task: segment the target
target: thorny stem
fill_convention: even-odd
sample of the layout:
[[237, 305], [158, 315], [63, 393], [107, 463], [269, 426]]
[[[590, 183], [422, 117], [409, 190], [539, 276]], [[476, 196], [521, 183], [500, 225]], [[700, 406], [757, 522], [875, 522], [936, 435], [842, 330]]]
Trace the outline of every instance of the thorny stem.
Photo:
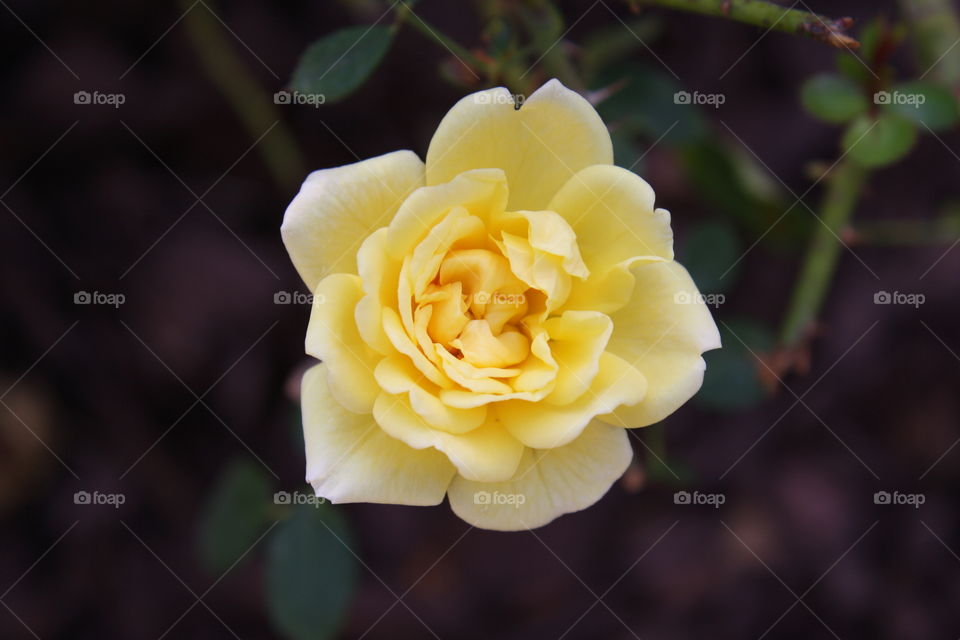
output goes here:
[[790, 302], [780, 336], [781, 347], [788, 350], [799, 346], [810, 334], [832, 280], [842, 243], [838, 239], [843, 232], [854, 210], [869, 171], [850, 159], [841, 160], [826, 178], [826, 191], [821, 209], [822, 224], [817, 227]]
[[679, 10], [726, 18], [761, 27], [802, 35], [838, 48], [857, 49], [860, 43], [846, 32], [853, 26], [853, 18], [845, 17], [834, 19], [805, 11], [787, 8], [762, 0], [634, 0], [633, 4], [654, 5]]
[[483, 61], [457, 42], [444, 34], [435, 27], [427, 23], [404, 2], [400, 2], [395, 5], [396, 25], [409, 24], [427, 38], [439, 44], [447, 49], [464, 64], [471, 68], [471, 71], [477, 71], [486, 74], [487, 66]]

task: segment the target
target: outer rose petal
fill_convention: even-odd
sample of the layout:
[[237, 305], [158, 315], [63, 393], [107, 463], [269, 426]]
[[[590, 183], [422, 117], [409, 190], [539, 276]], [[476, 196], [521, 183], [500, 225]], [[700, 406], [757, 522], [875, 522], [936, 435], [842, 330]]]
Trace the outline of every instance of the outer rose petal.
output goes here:
[[604, 420], [623, 427], [642, 427], [659, 421], [671, 414], [698, 391], [702, 383], [705, 366], [701, 353], [721, 347], [719, 332], [695, 285], [686, 270], [675, 262], [656, 262], [634, 266], [633, 271], [636, 281], [632, 298], [624, 308], [611, 315], [615, 328], [606, 349], [631, 363], [646, 376], [649, 386], [643, 402], [631, 407], [621, 407], [611, 416], [603, 416]]
[[361, 339], [355, 320], [355, 308], [363, 293], [359, 276], [339, 273], [324, 278], [317, 286], [306, 337], [306, 353], [324, 361], [331, 371], [330, 388], [337, 401], [349, 410], [358, 413], [371, 413], [374, 402], [380, 391], [374, 377], [374, 370], [381, 357]]
[[327, 365], [319, 364], [306, 371], [302, 383], [302, 399], [304, 434], [307, 465], [306, 480], [312, 484], [317, 494], [334, 502], [366, 502], [428, 506], [440, 503], [456, 470], [443, 454], [432, 449], [415, 450], [385, 434], [374, 421], [371, 415], [362, 415], [350, 412], [340, 406], [329, 392]]
[[593, 166], [582, 170], [565, 183], [549, 204], [549, 209], [556, 212], [566, 219], [576, 234], [581, 255], [591, 272], [600, 273], [625, 260], [640, 256], [654, 256], [668, 260], [673, 260], [673, 235], [670, 225], [670, 215], [666, 210], [654, 208], [654, 192], [647, 182], [632, 172], [616, 166]]
[[[448, 493], [452, 509], [460, 518], [477, 527], [496, 530], [511, 531], [530, 529], [544, 525], [564, 514], [585, 509], [603, 496], [615, 480], [625, 472], [632, 458], [632, 451], [626, 430], [595, 421], [586, 428], [580, 437], [565, 446], [545, 451], [526, 450], [516, 473], [510, 481], [496, 483], [473, 482], [457, 476], [451, 484]], [[487, 492], [492, 498], [494, 493], [523, 496], [523, 504], [480, 504], [475, 495], [479, 492]]]
[[611, 137], [600, 117], [586, 99], [565, 87], [558, 80], [551, 80], [531, 95], [519, 110], [515, 109], [511, 94], [503, 87], [476, 93], [462, 98], [444, 117], [431, 141], [427, 156], [426, 181], [428, 185], [441, 184], [470, 169], [495, 167], [505, 170], [510, 188], [509, 210], [543, 210], [554, 194], [577, 171], [593, 164], [613, 164]]
[[298, 194], [287, 208], [281, 228], [282, 238], [293, 263], [307, 287], [312, 291], [323, 277], [330, 273], [357, 273], [356, 254], [362, 240], [374, 230], [389, 223], [408, 194], [424, 184], [424, 165], [412, 151], [398, 151], [352, 164], [313, 172], [307, 177]]
[[443, 452], [457, 468], [461, 476], [475, 480], [493, 482], [505, 480], [515, 473], [524, 449], [523, 445], [515, 439], [489, 414], [486, 423], [464, 434], [455, 435], [430, 427], [413, 409], [408, 398], [402, 395], [394, 395], [384, 392], [378, 397], [374, 407], [374, 417], [384, 431], [417, 449], [432, 447]]
[[643, 399], [647, 386], [644, 376], [635, 368], [623, 360], [609, 353], [603, 353], [600, 357], [599, 371], [591, 387], [574, 402], [563, 406], [553, 406], [544, 402], [536, 403], [514, 400], [497, 405], [494, 410], [510, 434], [529, 447], [537, 449], [550, 449], [563, 446], [578, 438], [596, 416], [610, 413], [620, 406], [636, 404]]

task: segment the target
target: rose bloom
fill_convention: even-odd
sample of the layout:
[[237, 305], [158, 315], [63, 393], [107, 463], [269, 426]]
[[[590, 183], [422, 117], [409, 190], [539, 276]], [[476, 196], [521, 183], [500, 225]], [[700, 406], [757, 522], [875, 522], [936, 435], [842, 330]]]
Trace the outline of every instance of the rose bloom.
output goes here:
[[336, 503], [359, 502], [436, 506], [447, 496], [455, 513], [473, 526], [501, 530], [531, 529], [596, 502], [631, 463], [632, 449], [626, 429], [650, 425], [670, 415], [700, 388], [705, 368], [702, 352], [720, 347], [718, 330], [687, 271], [674, 261], [669, 212], [654, 208], [654, 191], [642, 178], [613, 164], [611, 139], [603, 122], [587, 100], [552, 79], [516, 108], [510, 93], [502, 87], [465, 96], [449, 111], [434, 134], [424, 163], [408, 150], [310, 174], [285, 213], [281, 234], [296, 269], [315, 296], [306, 338], [306, 353], [320, 359], [302, 378], [302, 404], [308, 480], [320, 496]]

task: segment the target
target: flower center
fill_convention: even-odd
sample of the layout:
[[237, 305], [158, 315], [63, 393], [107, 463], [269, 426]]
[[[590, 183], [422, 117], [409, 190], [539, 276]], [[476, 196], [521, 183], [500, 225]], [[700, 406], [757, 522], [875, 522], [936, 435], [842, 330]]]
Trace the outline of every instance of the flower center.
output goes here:
[[520, 363], [528, 357], [530, 344], [529, 337], [520, 329], [520, 322], [527, 314], [527, 286], [512, 274], [508, 260], [501, 255], [487, 249], [464, 249], [449, 252], [441, 262], [437, 277], [420, 300], [421, 307], [428, 305], [432, 307], [426, 332], [433, 341], [442, 345], [453, 354], [478, 367], [506, 367]]

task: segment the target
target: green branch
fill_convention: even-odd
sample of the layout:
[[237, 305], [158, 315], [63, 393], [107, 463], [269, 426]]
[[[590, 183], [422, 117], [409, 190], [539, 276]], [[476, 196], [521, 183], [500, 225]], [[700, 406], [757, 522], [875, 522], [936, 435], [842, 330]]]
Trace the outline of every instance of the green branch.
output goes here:
[[787, 8], [761, 0], [640, 0], [641, 4], [661, 6], [667, 8], [726, 18], [753, 25], [774, 30], [802, 35], [838, 48], [859, 48], [859, 42], [847, 34], [854, 21], [848, 17], [833, 19], [805, 11]]
[[847, 226], [869, 172], [852, 160], [841, 160], [826, 178], [826, 191], [821, 210], [821, 223], [817, 227], [790, 302], [780, 336], [781, 346], [788, 350], [800, 345], [810, 334], [832, 281], [842, 243], [839, 239]]
[[288, 192], [298, 186], [305, 173], [305, 163], [293, 136], [284, 124], [272, 101], [237, 56], [220, 23], [206, 7], [196, 7], [187, 0], [181, 0], [181, 5], [189, 10], [185, 19], [188, 34], [198, 54], [200, 63], [209, 79], [214, 83], [233, 109], [248, 132], [255, 140], [263, 136], [257, 147], [275, 184], [283, 191]]
[[953, 244], [960, 235], [960, 212], [949, 212], [934, 220], [898, 219], [867, 221], [847, 230], [843, 237], [848, 244], [893, 247], [922, 247]]
[[433, 26], [427, 23], [403, 1], [394, 5], [394, 11], [396, 15], [396, 25], [409, 24], [427, 38], [444, 47], [472, 72], [479, 71], [486, 74], [487, 66], [483, 61], [457, 42]]

